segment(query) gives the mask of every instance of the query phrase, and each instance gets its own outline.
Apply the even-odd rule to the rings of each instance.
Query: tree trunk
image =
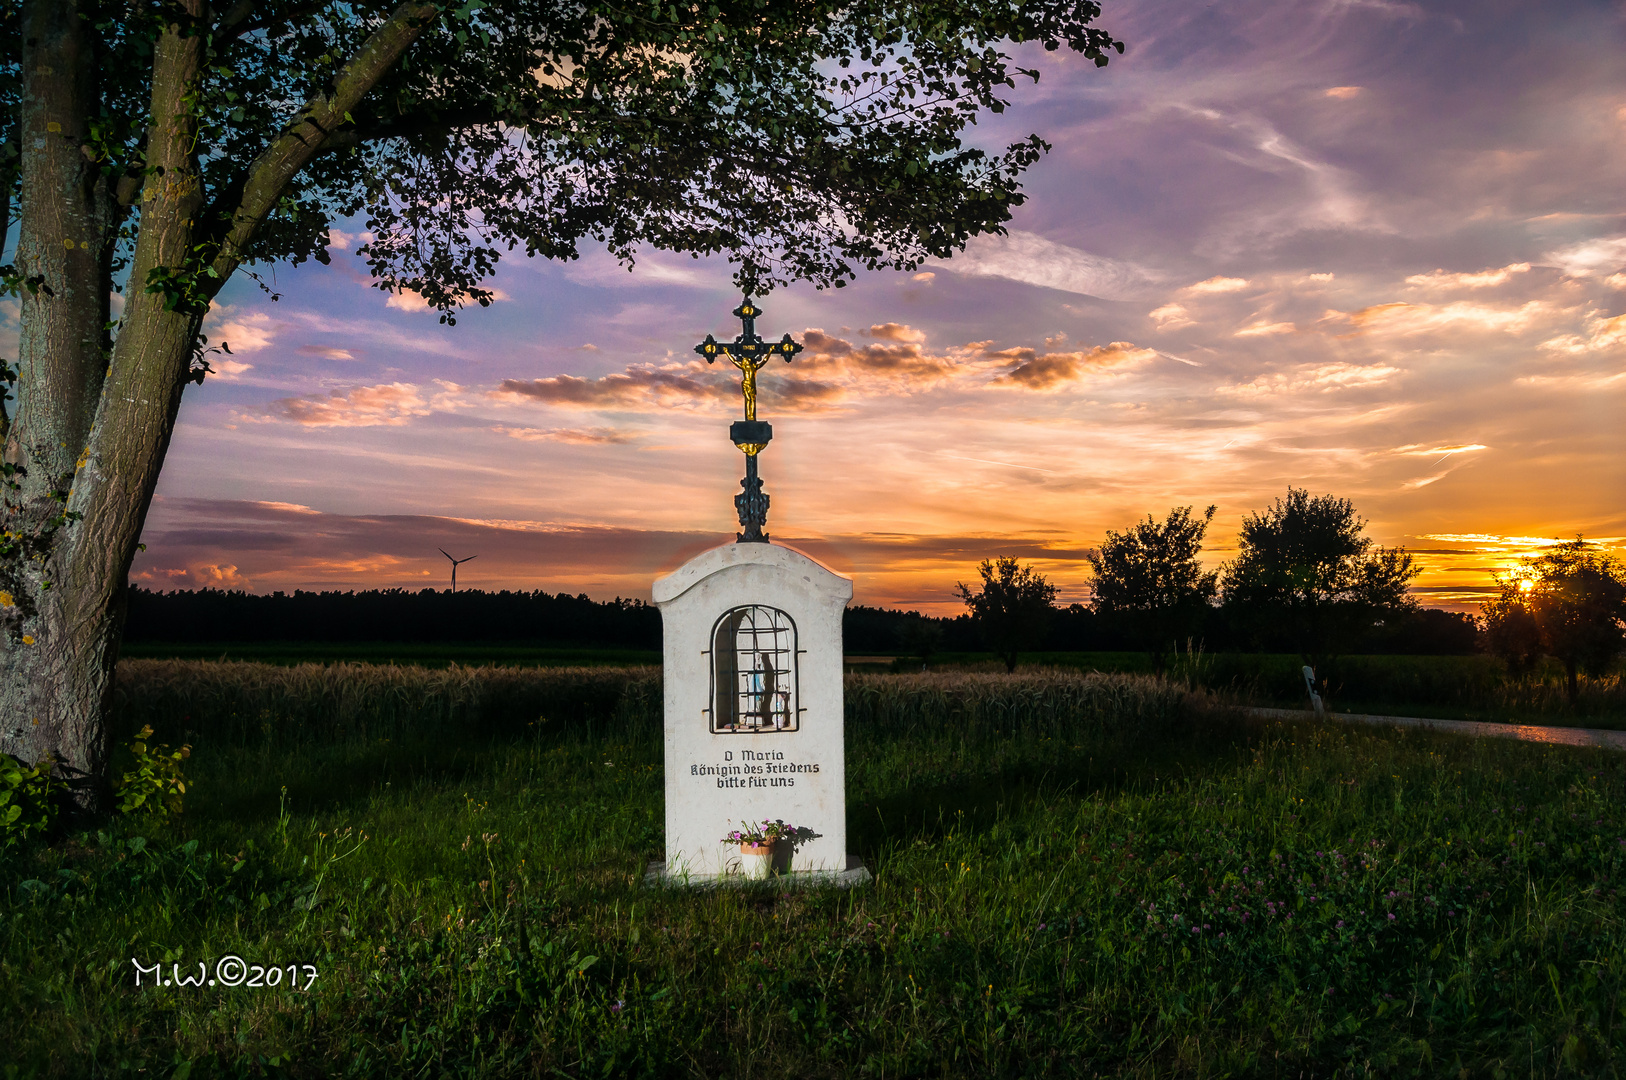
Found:
[[[6,433],[5,537],[0,538],[0,750],[32,763],[51,758],[68,777],[80,808],[94,812],[105,802],[109,715],[127,579],[192,366],[203,314],[296,174],[439,12],[423,0],[404,1],[255,162],[235,204],[203,215],[195,93],[204,55],[203,0],[177,0],[175,19],[155,43],[140,222],[117,342],[108,350],[106,335],[113,229],[120,213],[113,191],[82,142],[87,118],[98,115],[96,39],[76,0],[26,0],[22,137],[23,208],[18,264],[34,290],[25,295],[18,412]]]
[[[155,45],[147,162],[152,168],[143,191],[141,230],[131,271],[122,330],[109,362],[104,346],[109,286],[103,249],[115,210],[104,181],[79,147],[94,102],[89,34],[75,0],[32,0],[24,35],[23,184],[19,269],[39,285],[25,300],[17,415],[7,440],[7,462],[24,468],[7,525],[29,546],[3,565],[11,586],[0,665],[0,749],[32,762],[55,758],[82,809],[96,810],[104,803],[109,737],[106,723],[123,614],[125,581],[173,427],[201,315],[196,305],[166,309],[165,297],[143,289],[153,268],[182,268],[194,260],[192,230],[199,199],[195,122],[187,99],[199,70],[202,40],[171,25]]]
[[[1567,695],[1569,703],[1572,709],[1577,708],[1579,703],[1578,664],[1574,658],[1565,658],[1563,662],[1565,667]]]

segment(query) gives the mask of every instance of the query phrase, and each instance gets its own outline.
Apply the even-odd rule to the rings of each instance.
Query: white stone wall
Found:
[[[842,614],[853,593],[852,581],[791,548],[776,544],[738,543],[710,549],[654,583],[652,593],[663,617],[665,718],[666,874],[704,879],[728,872],[740,853],[719,839],[742,822],[776,818],[813,828],[821,836],[797,849],[792,871],[846,871]],[[798,730],[716,734],[711,732],[712,632],[725,612],[751,604],[784,610],[797,627]]]

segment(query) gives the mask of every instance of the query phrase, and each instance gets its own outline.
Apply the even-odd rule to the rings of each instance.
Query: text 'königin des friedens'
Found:
[[[815,774],[821,772],[819,763],[801,763],[783,760],[784,752],[756,752],[747,750],[740,752],[741,763],[733,762],[734,752],[725,752],[725,761],[717,764],[690,764],[691,777],[715,777],[718,788],[783,787],[795,787],[796,774]]]

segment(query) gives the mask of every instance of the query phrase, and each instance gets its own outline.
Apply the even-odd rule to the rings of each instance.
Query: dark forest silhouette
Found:
[[[620,598],[600,602],[583,595],[509,591],[385,590],[256,594],[212,589],[160,592],[131,587],[126,638],[132,642],[199,643],[304,642],[480,643],[508,642],[659,650],[662,629],[658,610],[642,600]],[[845,650],[850,654],[915,655],[922,623],[942,629],[934,647],[947,652],[979,652],[985,647],[969,617],[931,618],[912,612],[858,605],[844,613]],[[1471,617],[1434,609],[1423,609],[1394,624],[1370,628],[1354,652],[1412,654],[1466,654],[1476,651],[1476,630]],[[1134,630],[1078,604],[1056,609],[1040,651],[1131,651],[1139,648]],[[1292,641],[1276,640],[1233,611],[1209,609],[1191,645],[1210,651],[1296,651]]]

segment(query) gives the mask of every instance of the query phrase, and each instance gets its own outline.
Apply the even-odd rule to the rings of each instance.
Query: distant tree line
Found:
[[[1626,649],[1626,565],[1577,536],[1497,577],[1499,596],[1482,605],[1483,627],[1471,616],[1421,608],[1407,588],[1420,571],[1405,549],[1381,547],[1364,535],[1365,524],[1349,500],[1288,487],[1287,496],[1242,521],[1236,557],[1216,570],[1205,570],[1197,557],[1215,507],[1196,517],[1189,506],[1173,508],[1161,523],[1150,516],[1123,532],[1109,531],[1102,545],[1087,555],[1095,573],[1092,604],[1057,612],[1051,604],[1054,591],[1040,573],[1010,557],[985,560],[979,567],[980,589],[959,585],[969,629],[1013,671],[1019,651],[1134,647],[1148,652],[1160,673],[1168,655],[1197,640],[1209,651],[1244,649],[1298,653],[1323,691],[1332,684],[1339,656],[1355,653],[1468,653],[1482,647],[1502,657],[1516,675],[1548,655],[1563,664],[1571,704],[1578,702],[1580,675],[1607,676]],[[944,634],[959,645],[960,634]]]
[[[596,601],[581,595],[507,591],[380,590],[257,594],[213,589],[159,592],[137,586],[130,589],[127,641],[151,643],[348,642],[446,643],[469,642],[532,642],[561,646],[599,646],[657,650],[662,646],[659,610],[639,600]],[[910,611],[855,605],[844,613],[845,648],[851,654],[928,657],[939,652],[979,652],[988,648],[970,615],[942,619]],[[1356,653],[1462,654],[1475,651],[1475,628],[1471,617],[1422,608],[1401,621],[1371,628]],[[1143,647],[1138,627],[1077,603],[1053,611],[1032,651],[1127,651]],[[1223,607],[1209,611],[1194,643],[1212,651],[1298,651],[1291,642],[1259,637]]]
[[[1418,571],[1407,552],[1375,545],[1350,501],[1289,488],[1287,495],[1242,522],[1237,557],[1216,570],[1205,570],[1198,557],[1215,508],[1196,515],[1190,507],[1175,507],[1161,522],[1149,516],[1122,532],[1110,531],[1089,557],[1094,573],[1092,603],[1056,608],[1054,586],[1033,568],[1007,556],[983,561],[977,587],[956,586],[967,612],[953,619],[859,605],[846,610],[844,628],[847,653],[931,658],[935,653],[992,650],[1012,670],[1022,652],[1146,651],[1160,672],[1171,655],[1184,650],[1296,652],[1320,673],[1342,653],[1467,654],[1479,649],[1483,635],[1470,615],[1421,608],[1406,590]],[[658,649],[662,641],[659,611],[641,600],[595,601],[584,595],[507,591],[382,590],[256,594],[210,589],[161,593],[135,587],[130,590],[127,638],[139,642],[506,642]],[[1579,606],[1564,599],[1595,578],[1607,584],[1613,564],[1592,559],[1582,546],[1530,565],[1490,608],[1490,645],[1514,660],[1544,652],[1562,657],[1571,670],[1596,668],[1614,655],[1615,628],[1589,636],[1572,629]],[[1587,584],[1601,604],[1618,603],[1618,595]]]
[[[659,650],[662,628],[658,609],[638,599],[593,600],[585,595],[511,591],[500,592],[385,589],[350,592],[276,592],[266,595],[214,589],[161,592],[130,588],[125,639],[136,642],[190,643],[319,642],[455,643],[466,642],[524,642]]]
[[[972,616],[966,613],[952,618],[933,618],[909,611],[857,606],[848,608],[845,621],[845,650],[850,654],[919,656],[922,624],[927,624],[939,633],[929,652],[978,652],[990,650]],[[1467,655],[1480,651],[1482,636],[1472,615],[1428,608],[1421,608],[1364,629],[1346,651],[1350,654]],[[1137,625],[1076,602],[1053,610],[1037,644],[1020,652],[1092,652],[1149,651]],[[1298,643],[1285,632],[1275,632],[1239,610],[1218,604],[1205,612],[1190,638],[1190,648],[1214,652],[1299,652]]]

